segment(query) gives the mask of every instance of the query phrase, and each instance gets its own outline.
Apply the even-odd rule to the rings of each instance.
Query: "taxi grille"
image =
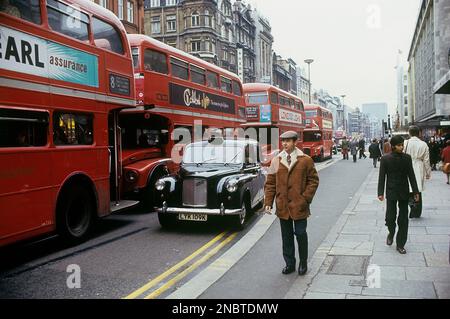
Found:
[[[207,183],[205,179],[191,178],[192,179],[187,179],[183,181],[183,193],[182,197],[184,206],[199,207],[207,207]]]
[[[308,148],[304,148],[303,151],[306,155],[310,156],[311,154],[311,150]]]

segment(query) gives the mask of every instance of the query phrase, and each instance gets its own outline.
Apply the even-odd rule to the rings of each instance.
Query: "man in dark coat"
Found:
[[[406,254],[405,245],[407,240],[408,230],[408,212],[409,182],[413,190],[414,199],[417,203],[419,200],[419,192],[412,164],[411,156],[403,153],[403,145],[404,139],[400,136],[395,136],[391,138],[392,153],[382,157],[381,161],[378,184],[378,200],[384,201],[385,181],[386,183],[386,198],[387,202],[386,213],[386,225],[389,231],[386,241],[387,245],[392,245],[396,229],[397,205],[398,203],[399,210],[397,222],[398,224],[398,231],[396,239],[397,251],[402,254]]]
[[[365,142],[364,138],[361,138],[358,144],[359,144],[359,158],[360,160],[363,156],[364,158],[364,160],[367,156],[365,154]]]
[[[307,223],[307,219],[310,215],[310,205],[312,201],[319,184],[319,178],[312,159],[294,146],[298,137],[297,133],[293,131],[287,131],[280,136],[284,150],[272,160],[267,177],[265,188],[265,212],[271,215],[274,199],[276,203],[276,214],[280,220],[282,239],[283,256],[286,264],[282,271],[283,274],[288,274],[295,271],[295,250],[294,233],[297,240],[300,260],[298,271],[298,275],[304,275],[307,271],[308,247],[308,239],[306,231]]]
[[[375,169],[377,166],[378,159],[381,157],[381,152],[380,147],[378,143],[377,139],[373,139],[372,143],[369,147],[370,158],[374,159],[373,160],[373,165]]]

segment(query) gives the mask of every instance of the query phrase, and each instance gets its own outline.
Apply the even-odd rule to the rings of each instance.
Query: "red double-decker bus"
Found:
[[[135,106],[135,95],[131,52],[123,25],[113,13],[87,0],[9,0],[9,5],[0,7],[0,221],[0,246],[21,240],[56,231],[68,241],[75,243],[85,238],[95,219],[110,214],[113,210],[124,207],[124,203],[119,201],[119,182],[121,177],[120,152],[120,141],[117,123],[120,109]]]
[[[296,96],[269,84],[257,83],[243,84],[246,101],[246,117],[247,123],[243,124],[246,129],[246,135],[256,138],[260,143],[264,153],[267,164],[280,150],[280,143],[279,136],[283,133],[291,130],[298,133],[297,147],[303,149],[303,133],[305,126],[305,116],[303,100]]]
[[[205,137],[204,133],[217,129],[223,134],[234,134],[234,129],[245,122],[245,106],[240,79],[234,74],[147,36],[131,34],[127,36],[131,45],[134,62],[137,109],[121,111],[120,124],[123,136],[123,168],[124,172],[123,191],[125,196],[140,198],[148,209],[152,209],[152,195],[154,191],[154,184],[159,177],[175,169],[181,157],[180,147],[196,139]]]
[[[304,152],[309,155],[315,160],[322,161],[326,158],[332,158],[334,145],[333,138],[333,119],[332,112],[318,105],[305,105],[306,125],[303,142]]]

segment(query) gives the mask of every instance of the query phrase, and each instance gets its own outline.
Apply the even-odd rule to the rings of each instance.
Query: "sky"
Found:
[[[333,96],[346,95],[344,104],[354,107],[360,107],[362,103],[381,102],[388,102],[389,112],[393,114],[397,103],[397,84],[395,67],[399,50],[403,51],[403,59],[407,59],[419,11],[421,0],[246,0],[270,21],[274,38],[273,50],[284,58],[291,58],[307,71],[307,66],[303,61],[310,58],[315,60],[311,65],[311,80],[313,89],[325,89]]]

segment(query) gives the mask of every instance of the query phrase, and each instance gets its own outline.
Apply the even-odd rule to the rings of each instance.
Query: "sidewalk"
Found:
[[[396,251],[395,240],[392,246],[386,246],[387,227],[385,225],[385,202],[379,202],[377,198],[377,187],[379,167],[372,171],[336,224],[313,256],[309,258],[309,273],[304,277],[299,277],[285,298],[327,299],[417,298],[450,299],[450,266],[449,262],[450,218],[450,187],[445,182],[445,178],[442,172],[432,172],[432,179],[426,182],[426,189],[423,194],[423,209],[422,218],[409,220],[408,241],[405,246],[408,254],[402,255]]]

